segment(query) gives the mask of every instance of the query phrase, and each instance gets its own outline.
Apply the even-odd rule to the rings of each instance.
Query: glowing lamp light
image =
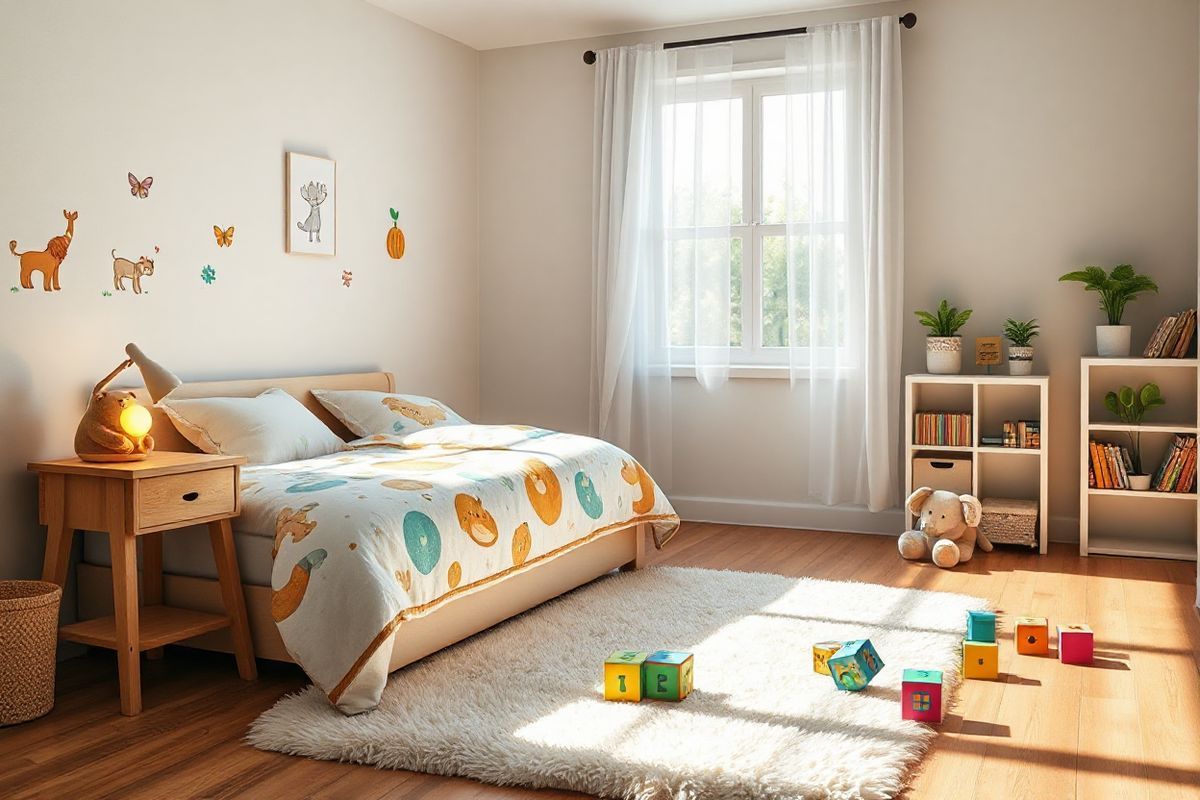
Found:
[[[148,433],[152,424],[152,418],[150,412],[142,405],[135,403],[131,403],[122,410],[120,417],[120,424],[125,433],[135,439],[140,439]]]

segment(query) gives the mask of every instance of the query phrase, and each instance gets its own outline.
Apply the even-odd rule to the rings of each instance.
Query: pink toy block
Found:
[[[1093,664],[1094,650],[1094,638],[1093,631],[1086,625],[1057,625],[1059,660],[1065,664]]]
[[[902,681],[902,718],[933,724],[941,724],[943,715],[943,677],[941,671],[904,669]]]

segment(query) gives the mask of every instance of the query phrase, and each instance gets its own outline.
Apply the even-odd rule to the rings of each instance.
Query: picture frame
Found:
[[[987,336],[975,338],[976,360],[976,365],[989,367],[998,365],[1002,363],[1002,341],[1000,336]]]
[[[285,161],[285,252],[293,254],[336,256],[337,214],[336,160],[287,151]]]

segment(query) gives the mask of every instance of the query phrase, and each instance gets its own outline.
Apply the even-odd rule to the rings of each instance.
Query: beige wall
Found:
[[[1051,374],[1051,538],[1070,539],[1077,535],[1078,357],[1093,351],[1093,325],[1102,321],[1091,296],[1055,278],[1080,263],[1130,261],[1157,279],[1163,292],[1132,305],[1127,315],[1139,348],[1159,315],[1191,304],[1196,295],[1197,5],[1193,0],[1013,0],[915,0],[907,2],[627,36],[489,51],[480,55],[480,145],[481,388],[483,416],[490,421],[522,419],[570,430],[586,430],[589,331],[592,72],[579,58],[585,48],[761,29],[914,10],[921,21],[903,36],[906,160],[906,309],[928,306],[944,295],[976,310],[965,337],[996,334],[1006,316],[1038,316],[1043,326],[1035,368]],[[805,505],[799,487],[806,486],[802,399],[792,397],[786,383],[743,380],[707,397],[694,383],[677,381],[674,496],[685,516],[892,531],[900,515],[835,514]],[[905,371],[924,370],[922,332],[914,320],[904,325]],[[741,55],[749,60],[765,54],[760,46]]]
[[[400,387],[440,397],[468,416],[478,409],[478,363],[476,213],[477,53],[358,0],[271,0],[202,2],[2,0],[0,4],[0,114],[4,188],[0,196],[0,461],[0,578],[37,574],[44,543],[35,519],[36,484],[23,468],[28,460],[68,455],[88,388],[121,359],[124,342],[132,340],[187,380],[302,374],[381,368],[396,372]],[[287,149],[338,160],[338,255],[331,259],[283,253],[283,154]],[[9,292],[17,282],[17,260],[6,251],[9,239],[36,250],[63,230],[62,208],[79,210],[75,239],[61,271],[61,293]],[[162,248],[144,294],[101,294],[112,287],[111,249],[135,256]],[[391,261],[384,251],[389,206],[399,210],[409,245],[403,261]],[[125,172],[156,178],[148,200],[131,198]],[[233,248],[217,249],[212,225],[237,226]],[[205,287],[198,274],[205,263],[217,267],[217,283]],[[340,285],[341,270],[354,272],[351,289]]]

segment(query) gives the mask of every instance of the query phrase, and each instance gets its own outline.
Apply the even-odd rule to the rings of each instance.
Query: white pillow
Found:
[[[292,396],[281,389],[271,388],[256,397],[221,397],[186,399],[164,398],[156,405],[166,413],[181,434],[204,453],[243,455],[253,464],[273,464],[322,456],[343,449],[345,443],[317,417]]]
[[[355,435],[362,437],[379,434],[403,435],[425,429],[450,425],[461,425],[470,423],[444,404],[427,397],[362,390],[337,391],[323,390],[311,390],[314,396]]]

